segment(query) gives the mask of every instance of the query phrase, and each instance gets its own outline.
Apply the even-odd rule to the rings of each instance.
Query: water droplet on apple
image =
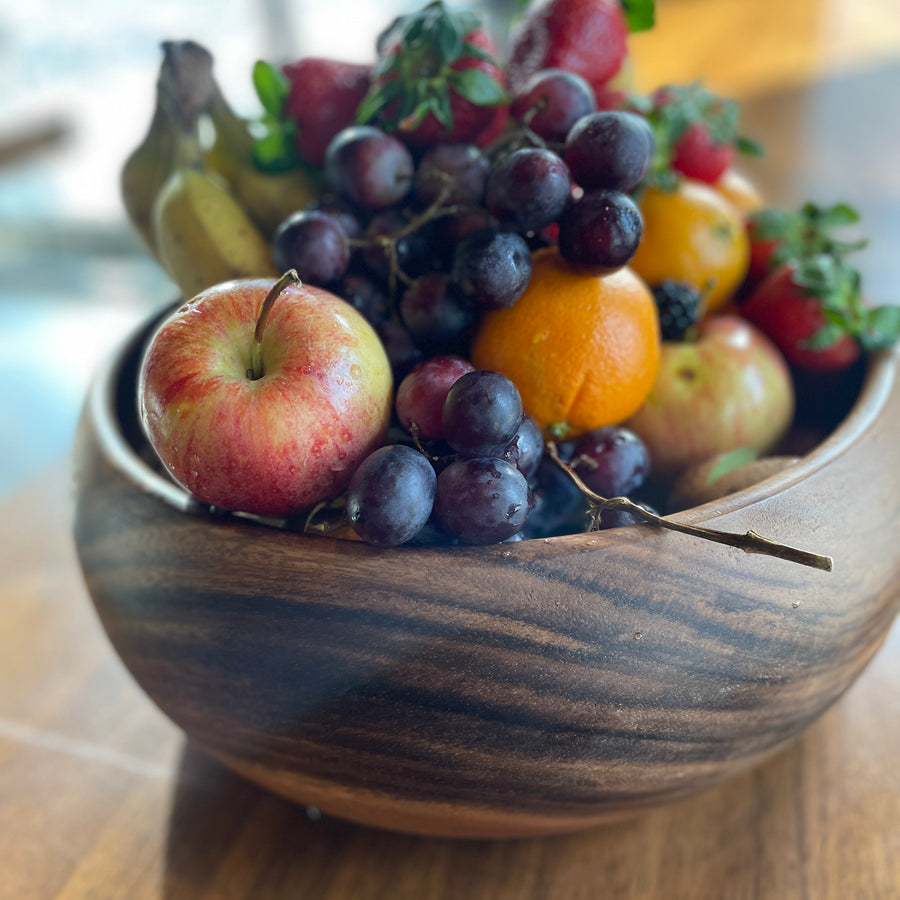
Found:
[[[350,367],[349,373],[351,377],[355,380],[359,380],[362,376],[362,368],[358,365],[355,364]]]

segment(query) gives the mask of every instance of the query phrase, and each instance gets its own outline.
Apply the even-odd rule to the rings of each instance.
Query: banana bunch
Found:
[[[126,159],[119,179],[123,204],[137,232],[186,298],[214,284],[239,277],[269,277],[277,275],[270,241],[275,228],[289,214],[308,205],[316,196],[313,183],[300,169],[271,175],[256,168],[252,154],[253,138],[246,123],[227,105],[212,75],[212,56],[195,42],[164,42],[164,56],[156,86],[156,103],[150,126],[142,142]],[[205,119],[212,123],[216,136],[209,150],[201,145],[201,125]]]

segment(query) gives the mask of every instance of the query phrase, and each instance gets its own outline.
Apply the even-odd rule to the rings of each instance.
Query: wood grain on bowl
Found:
[[[841,426],[814,453],[751,488],[678,515],[678,519],[736,532],[747,531],[834,556],[834,572],[826,573],[647,526],[486,547],[374,547],[358,542],[297,534],[201,509],[142,460],[132,401],[140,338],[135,338],[98,378],[86,405],[77,440],[76,543],[89,592],[115,649],[144,690],[197,744],[248,778],[299,802],[357,822],[417,833],[488,837],[564,832],[625,816],[706,787],[757,763],[803,730],[853,682],[883,640],[900,602],[900,558],[895,550],[900,511],[900,390],[895,353],[875,357],[859,400]]]

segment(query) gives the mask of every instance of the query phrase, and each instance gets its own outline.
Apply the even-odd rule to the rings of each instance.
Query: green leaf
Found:
[[[803,347],[812,350],[824,350],[830,347],[836,343],[847,333],[846,329],[836,322],[829,322],[824,325],[813,335],[801,343]]]
[[[823,208],[811,203],[807,203],[801,209],[801,213],[808,222],[816,222],[820,228],[841,227],[856,224],[860,219],[860,215],[856,209],[845,203],[839,203],[827,208]]]
[[[278,118],[282,117],[290,86],[287,78],[281,70],[267,62],[260,60],[255,63],[252,72],[253,85],[265,111],[270,115]]]
[[[295,129],[286,128],[279,130],[272,130],[257,139],[253,145],[253,155],[255,163],[261,170],[271,172],[283,171],[296,167],[299,162],[299,157],[294,144]]]
[[[762,145],[758,142],[744,136],[738,135],[735,141],[735,145],[739,153],[752,157],[759,158],[765,156],[765,151]]]
[[[735,469],[754,461],[758,458],[758,451],[751,447],[742,447],[720,455],[711,468],[707,479],[707,483],[712,483]]]
[[[651,29],[655,24],[655,0],[620,0],[630,32],[638,32]]]
[[[460,58],[473,58],[483,60],[500,66],[495,56],[482,48],[470,42],[464,42],[460,54]]]
[[[900,339],[900,306],[892,305],[885,305],[868,310],[866,316],[863,330],[859,337],[861,343],[866,350],[873,350],[884,349],[893,345]]]
[[[373,87],[364,97],[357,109],[356,116],[356,124],[366,124],[372,120],[401,93],[401,85],[399,81],[392,79]]]
[[[499,83],[486,73],[478,69],[466,69],[459,71],[454,71],[449,74],[448,80],[453,88],[460,96],[478,106],[495,106],[505,101],[507,95]]]
[[[460,33],[451,17],[445,15],[435,23],[433,37],[435,44],[442,59],[448,61],[456,60],[462,52],[464,35]]]

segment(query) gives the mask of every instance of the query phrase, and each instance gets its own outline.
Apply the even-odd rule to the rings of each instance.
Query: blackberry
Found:
[[[665,279],[652,289],[659,313],[662,340],[673,341],[681,340],[687,330],[699,320],[701,311],[701,293],[692,285],[686,282],[673,279]]]

